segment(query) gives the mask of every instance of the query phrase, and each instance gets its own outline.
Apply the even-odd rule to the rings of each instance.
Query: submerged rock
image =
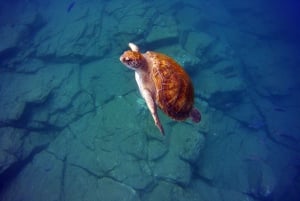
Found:
[[[189,163],[192,164],[197,161],[199,157],[205,146],[205,138],[203,134],[195,130],[195,128],[190,125],[180,124],[176,124],[172,129],[172,136],[170,140],[170,152],[177,155],[180,159]]]
[[[183,190],[182,188],[177,185],[172,183],[172,182],[159,181],[158,183],[151,192],[145,192],[144,200],[147,201],[172,201],[179,200],[180,197],[178,195],[182,194]]]
[[[157,140],[151,140],[150,142],[149,140],[148,147],[148,159],[151,160],[157,160],[165,156],[165,153],[166,155],[168,151],[168,147],[164,144]]]
[[[23,152],[22,154],[22,148],[24,135],[26,134],[26,131],[21,129],[14,128],[8,127],[4,127],[0,128],[0,175],[11,166],[11,165],[25,157]]]
[[[192,171],[190,165],[186,162],[179,159],[178,156],[168,153],[165,157],[160,160],[153,163],[152,162],[153,173],[156,178],[160,180],[164,180],[181,186],[187,186],[190,182],[192,174]]]
[[[99,196],[98,197],[100,200],[111,201],[121,200],[126,201],[140,201],[139,197],[136,191],[129,186],[126,185],[115,181],[111,179],[107,178],[103,178],[98,181],[99,190],[97,192]]]
[[[192,54],[196,56],[202,60],[205,59],[204,57],[208,50],[213,44],[213,43],[216,39],[212,36],[204,32],[190,32],[187,34],[187,38],[185,40],[184,48]]]
[[[2,107],[2,111],[0,114],[0,121],[12,121],[19,120],[19,118],[27,118],[30,112],[33,112],[30,107],[35,105],[39,105],[44,103],[48,100],[49,96],[53,89],[59,87],[62,82],[67,79],[73,68],[73,65],[62,65],[50,65],[40,70],[36,73],[32,74],[20,74],[6,73],[2,75],[2,79],[0,84],[1,88],[1,95],[0,104]],[[26,108],[31,110],[27,111],[25,110]],[[28,119],[22,119],[25,120],[30,120]]]
[[[18,176],[7,182],[5,188],[0,195],[0,200],[9,200],[13,201],[25,199],[28,200],[37,201],[42,199],[46,201],[56,200],[60,200],[63,186],[62,187],[63,171],[63,163],[52,155],[46,152],[42,152],[37,156],[25,167],[18,173],[20,174],[14,173]]]

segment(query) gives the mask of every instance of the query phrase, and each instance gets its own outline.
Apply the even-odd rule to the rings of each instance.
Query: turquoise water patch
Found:
[[[300,101],[299,64],[300,6],[297,1],[223,1],[219,0],[203,1],[145,1],[139,0],[129,1],[121,0],[103,1],[99,0],[51,1],[34,0],[30,1],[4,1],[0,8],[0,201],[32,200],[115,201],[189,201],[193,200],[214,201],[226,200],[273,201],[298,201],[300,197],[299,167],[300,163],[300,130],[299,123]],[[202,118],[199,123],[172,120],[158,108],[158,115],[165,132],[164,137],[155,125],[146,103],[140,93],[133,71],[125,67],[119,60],[121,54],[128,49],[129,41],[138,45],[140,52],[153,51],[168,55],[180,64],[190,76],[193,83],[195,106],[200,110]]]

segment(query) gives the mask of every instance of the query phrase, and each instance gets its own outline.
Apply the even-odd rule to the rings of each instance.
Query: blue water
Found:
[[[279,1],[198,0],[193,1],[91,0],[2,0],[0,8],[0,201],[33,201],[37,200],[62,201],[155,201],[300,201],[300,128],[299,124],[300,102],[300,2],[295,0]],[[174,59],[190,75],[194,90],[194,107],[200,111],[202,120],[198,123],[172,120],[158,109],[158,115],[165,132],[164,137],[155,125],[145,102],[141,96],[132,71],[124,66],[119,59],[125,50],[129,50],[128,42],[135,42],[141,52],[152,51],[163,53]]]

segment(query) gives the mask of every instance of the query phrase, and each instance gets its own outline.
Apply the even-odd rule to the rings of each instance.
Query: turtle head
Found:
[[[140,70],[144,68],[146,64],[146,61],[144,57],[141,53],[137,51],[127,50],[121,55],[120,60],[124,65],[131,69],[136,71]]]

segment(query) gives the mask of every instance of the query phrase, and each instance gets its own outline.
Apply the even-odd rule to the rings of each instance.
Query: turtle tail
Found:
[[[201,114],[198,109],[194,107],[191,111],[190,114],[190,116],[193,122],[197,123],[201,121]]]

